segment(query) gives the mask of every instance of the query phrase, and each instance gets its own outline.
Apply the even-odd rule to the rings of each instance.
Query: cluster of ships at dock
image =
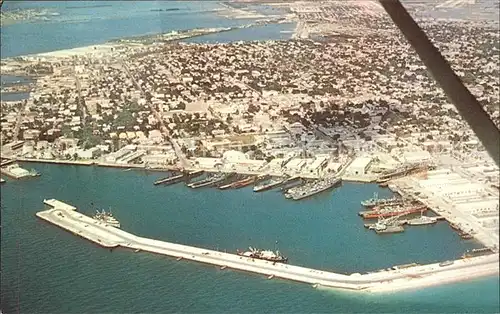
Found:
[[[360,202],[366,209],[357,214],[364,219],[377,219],[377,223],[368,223],[364,224],[365,227],[380,234],[387,233],[396,233],[405,231],[403,225],[415,226],[436,224],[439,220],[444,220],[444,217],[436,216],[425,216],[424,213],[429,209],[424,204],[412,199],[394,197],[385,199],[379,197],[375,194],[373,198]],[[474,230],[468,232],[461,230],[459,225],[450,223],[451,228],[458,231],[461,239],[473,239]]]
[[[402,166],[400,168],[382,173],[380,175],[376,181],[380,186],[385,187],[387,186],[389,181],[398,178],[419,173],[425,172],[430,170],[434,170],[436,168],[434,165],[424,164],[420,164],[410,164]]]
[[[184,171],[155,181],[153,185],[168,185],[183,182],[189,187],[194,189],[206,187],[214,187],[222,190],[243,188],[254,184],[253,192],[261,192],[279,188],[287,199],[298,200],[304,199],[333,188],[341,184],[341,179],[336,177],[327,178],[316,180],[306,180],[299,177],[272,177],[268,175],[242,175],[235,173],[220,173],[206,174],[202,170],[189,172]],[[200,179],[195,179],[200,176],[204,177]]]

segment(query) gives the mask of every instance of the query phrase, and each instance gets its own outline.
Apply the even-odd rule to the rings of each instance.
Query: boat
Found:
[[[421,215],[420,217],[408,220],[407,223],[409,225],[414,226],[421,225],[434,224],[437,222],[437,218],[433,217],[425,216]]]
[[[377,180],[375,181],[378,183],[384,183],[392,179],[399,177],[405,176],[413,173],[427,170],[430,168],[426,165],[418,164],[409,164],[401,167],[397,169],[381,174]]]
[[[404,264],[400,265],[396,265],[392,267],[391,266],[392,270],[394,270],[405,269],[415,267],[421,265],[419,264],[414,262],[412,263]]]
[[[177,183],[184,179],[184,174],[177,174],[179,175],[174,175],[164,178],[158,180],[154,182],[154,185],[158,185],[163,184],[168,185]]]
[[[6,181],[2,178],[0,178],[0,183],[5,183]]]
[[[271,261],[275,263],[286,263],[288,262],[288,258],[283,256],[278,252],[280,251],[262,250],[257,249],[250,247],[249,246],[249,251],[242,252],[242,251],[237,250],[237,255],[252,258],[264,260]]]
[[[235,182],[229,187],[232,188],[237,189],[245,187],[252,184],[253,183],[257,180],[257,177],[253,176],[251,176],[244,179]]]
[[[454,264],[454,261],[446,261],[439,263],[439,265],[440,267],[449,266]]]
[[[314,182],[310,184],[306,184],[305,186],[297,188],[297,189],[290,190],[286,193],[290,194],[293,200],[299,200],[307,198],[330,189],[336,186],[341,183],[341,178],[329,178],[331,179],[322,180]]]
[[[395,197],[387,199],[380,199],[379,200],[377,192],[376,194],[375,192],[373,197],[367,200],[361,202],[361,205],[365,207],[372,207],[384,205],[393,205],[400,204],[404,201],[401,199],[395,198]]]
[[[460,230],[460,226],[459,225],[452,222],[450,222],[449,225],[452,229],[456,230]]]
[[[261,192],[272,189],[284,183],[286,179],[280,178],[276,179],[273,179],[269,181],[259,185],[256,185],[253,189],[254,192]]]
[[[99,210],[96,210],[96,212],[92,218],[96,220],[104,223],[113,227],[120,228],[121,226],[118,220],[112,215],[111,211],[107,212],[106,213],[103,209],[100,213]]]
[[[35,169],[31,169],[30,171],[29,169],[29,176],[34,177],[41,176],[41,174],[37,171]]]
[[[372,226],[369,228],[376,231],[380,231],[385,230],[387,229],[387,225],[381,222],[378,222],[376,223]]]
[[[220,182],[217,187],[222,190],[224,190],[230,188],[233,183],[239,180],[240,180],[241,176],[235,173],[231,173],[227,175],[224,181]]]
[[[492,248],[488,247],[484,247],[482,248],[468,250],[462,255],[462,259],[467,258],[473,257],[486,255],[494,253],[494,251]]]
[[[389,233],[396,233],[403,232],[404,230],[404,228],[400,225],[385,225],[385,227],[377,229],[375,229],[376,233],[378,234]]]
[[[365,219],[384,218],[398,216],[402,216],[416,213],[426,211],[428,207],[422,206],[415,206],[413,207],[390,207],[379,210],[361,212],[358,214]]]
[[[186,175],[188,179],[188,180],[192,179],[196,177],[198,177],[204,174],[204,170],[194,170],[196,171],[188,172]]]
[[[191,188],[198,188],[210,186],[221,182],[225,179],[225,175],[223,174],[214,174],[204,179],[191,183],[190,182],[187,186]]]
[[[473,235],[469,234],[471,233],[462,232],[464,233],[460,233],[460,237],[463,239],[468,240],[473,238]]]
[[[304,182],[301,178],[297,177],[292,178],[288,179],[284,182],[282,187],[281,190],[283,193],[287,193],[290,189],[297,187],[298,187],[304,184]]]

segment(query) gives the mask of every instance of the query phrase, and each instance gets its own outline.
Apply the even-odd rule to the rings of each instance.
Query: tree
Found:
[[[135,120],[131,112],[125,110],[118,113],[114,123],[119,126],[126,126],[124,127],[131,126],[133,123],[134,125]]]

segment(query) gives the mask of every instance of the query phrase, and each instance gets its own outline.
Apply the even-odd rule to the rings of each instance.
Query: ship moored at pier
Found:
[[[394,197],[386,199],[382,199],[378,198],[378,194],[376,193],[375,192],[373,197],[367,200],[361,202],[361,204],[365,207],[369,208],[377,206],[390,205],[398,205],[404,203],[404,200],[399,198]]]
[[[278,263],[286,263],[288,262],[288,258],[280,254],[279,251],[263,250],[257,249],[250,247],[249,246],[249,251],[242,252],[242,251],[237,250],[237,255],[243,256],[251,258],[260,259]]]
[[[377,210],[363,211],[359,212],[359,216],[363,217],[365,219],[372,219],[381,217],[382,218],[391,217],[401,215],[407,215],[424,212],[428,209],[425,205],[405,205],[401,206],[389,206],[375,209]]]
[[[108,225],[116,228],[120,228],[121,226],[119,222],[113,215],[110,210],[107,212],[103,210],[102,211],[96,210],[96,212],[93,216],[92,218],[96,220],[104,223]]]
[[[272,179],[259,185],[256,185],[253,189],[254,192],[261,192],[275,188],[283,184],[286,180],[285,178],[275,178],[277,179]]]
[[[290,198],[294,200],[300,200],[328,190],[341,184],[341,178],[330,178],[322,180],[315,181],[311,183],[306,184],[302,186],[290,189],[285,195],[286,198]]]

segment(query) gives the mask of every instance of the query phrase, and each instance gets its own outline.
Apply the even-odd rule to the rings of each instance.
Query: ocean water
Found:
[[[47,16],[47,21],[38,20],[2,26],[1,37],[1,57],[4,58],[104,43],[110,40],[128,37],[169,32],[173,30],[213,27],[229,27],[250,24],[255,19],[228,19],[213,12],[224,7],[215,1],[61,1],[6,1],[1,10],[30,9],[48,9],[51,15]],[[291,37],[280,32],[285,26],[280,25],[260,28],[254,31],[237,31],[239,35],[230,35],[230,33],[222,33],[220,39],[212,34],[207,40],[221,42],[248,39],[244,36],[251,36],[255,34],[252,39],[285,39]],[[277,15],[283,11],[261,6],[261,13]],[[204,40],[200,36],[197,41]],[[154,11],[162,8],[164,11]]]
[[[30,98],[29,97],[30,92],[4,92],[3,90],[4,86],[8,86],[11,83],[18,82],[18,84],[28,84],[34,82],[34,80],[28,77],[19,76],[5,75],[0,75],[0,101],[18,101]]]
[[[227,32],[206,35],[204,36],[190,38],[183,40],[184,42],[197,43],[219,43],[239,41],[251,41],[274,40],[285,40],[291,38],[291,33],[295,28],[296,23],[283,23],[279,24],[270,24],[248,28],[239,29]]]
[[[327,289],[316,290],[307,285],[284,280],[268,280],[263,276],[173,259],[165,256],[121,250],[109,251],[38,219],[34,214],[43,208],[43,198],[56,198],[74,205],[87,214],[93,214],[92,204],[106,209],[110,207],[124,229],[137,235],[213,249],[232,251],[250,246],[273,248],[276,240],[281,251],[290,258],[290,263],[345,273],[369,271],[409,262],[430,262],[458,257],[465,250],[479,246],[473,241],[462,241],[446,224],[409,228],[402,234],[379,236],[362,228],[363,221],[356,215],[360,208],[359,201],[371,197],[375,191],[381,196],[389,196],[390,192],[375,185],[345,183],[337,189],[300,202],[288,201],[277,191],[255,193],[249,188],[225,191],[210,189],[191,190],[181,184],[170,186],[153,186],[153,182],[165,174],[92,167],[25,164],[25,168],[34,168],[42,173],[42,177],[23,181],[8,180],[2,187],[2,256],[1,301],[5,313],[15,312],[19,305],[22,313],[212,312],[375,312],[379,313],[424,312],[430,313],[499,312],[499,286],[497,277],[420,290],[378,295],[363,295]]]
[[[325,289],[316,290],[307,285],[283,280],[268,280],[263,276],[172,259],[164,256],[120,250],[110,252],[36,218],[34,214],[43,208],[43,198],[56,198],[74,205],[87,214],[93,214],[92,203],[106,209],[110,206],[125,230],[142,236],[214,249],[233,251],[251,246],[273,248],[276,241],[280,250],[295,264],[347,273],[368,271],[408,262],[426,263],[457,257],[466,250],[479,246],[474,241],[462,241],[444,222],[433,226],[409,228],[402,234],[379,236],[364,229],[357,213],[360,209],[359,201],[377,192],[384,197],[391,193],[374,185],[346,184],[338,189],[301,202],[288,201],[278,192],[253,193],[250,188],[231,191],[220,191],[212,189],[191,190],[182,186],[156,187],[151,184],[163,174],[101,168],[34,164],[25,164],[42,172],[42,177],[31,180],[19,181],[10,180],[1,186],[1,283],[0,306],[4,313],[41,313],[228,312],[319,313],[356,312],[393,313],[412,312],[435,313],[500,313],[498,277],[418,290],[379,295],[364,295]],[[249,20],[229,20],[213,14],[212,10],[220,7],[216,2],[110,1],[78,1],[42,2],[6,1],[1,10],[21,8],[50,8],[55,14],[49,20],[3,26],[1,32],[1,58],[101,43],[113,39],[195,27],[222,27],[248,24]],[[277,24],[196,38],[189,41],[220,42],[238,40],[287,39],[285,31],[293,29],[293,24]],[[276,15],[276,10],[261,6],[261,11]],[[159,8],[179,8],[175,11],[150,11]]]

